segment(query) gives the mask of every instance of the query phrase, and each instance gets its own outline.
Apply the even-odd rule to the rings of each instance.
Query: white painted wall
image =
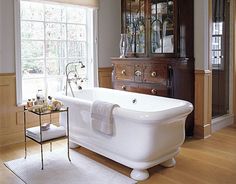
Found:
[[[195,65],[195,69],[198,70],[205,70],[209,69],[208,66],[208,41],[209,43],[208,34],[208,0],[194,0],[194,45]]]
[[[121,22],[121,0],[100,0],[100,7],[98,13],[99,14],[98,21],[98,59],[99,67],[110,67],[111,65],[111,57],[115,57],[119,56],[119,42],[120,38]]]
[[[107,67],[111,66],[110,57],[119,56],[120,24],[121,26],[121,5],[120,0],[100,0],[100,6],[98,18],[99,23],[98,36],[98,57],[99,67]],[[14,0],[0,0],[0,73],[10,73],[15,72],[15,65],[14,36]],[[194,0],[194,22],[195,30],[194,28],[195,36],[194,34],[195,58],[195,69],[208,69],[208,0]]]
[[[99,13],[98,18],[99,24],[98,22],[99,27],[98,34],[98,67],[111,67],[111,62],[110,57],[119,56],[119,42],[120,38],[121,14],[121,0],[100,0],[100,7],[98,13]],[[15,73],[15,62],[14,39],[14,0],[0,0],[0,73]]]
[[[14,0],[0,0],[0,73],[14,73],[15,71],[15,63],[14,40]]]

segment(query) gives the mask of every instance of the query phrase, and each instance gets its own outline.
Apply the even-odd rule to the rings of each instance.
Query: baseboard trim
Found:
[[[207,124],[205,125],[195,125],[194,130],[194,138],[201,139],[205,139],[209,137],[210,137],[212,132],[211,131],[211,124]]]
[[[228,114],[226,115],[224,115],[217,118],[212,119],[212,132],[214,132],[218,131],[223,128],[228,126],[234,124],[234,115]]]

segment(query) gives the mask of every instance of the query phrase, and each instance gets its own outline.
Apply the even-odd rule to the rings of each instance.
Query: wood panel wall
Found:
[[[16,143],[24,141],[23,126],[23,106],[19,107],[16,106],[16,77],[14,73],[10,74],[0,74],[0,147],[7,145]],[[105,68],[99,68],[99,86],[106,88],[112,88],[112,82],[111,78],[112,74],[112,69],[110,66]],[[38,116],[27,112],[27,127],[38,126]],[[52,122],[57,122],[59,117],[58,114],[52,114]],[[49,121],[49,116],[43,116],[42,118],[43,122]]]
[[[23,135],[21,132],[22,127],[22,123],[20,120],[20,116],[19,112],[21,108],[17,108],[16,105],[16,97],[15,90],[16,92],[15,83],[15,75],[13,74],[6,74],[0,76],[0,128],[0,135],[1,139],[0,140],[0,146],[9,144],[17,141],[14,140],[23,140]]]
[[[233,34],[233,61],[234,59],[233,66],[233,106],[234,118],[234,122],[236,126],[236,30],[235,32],[236,28],[236,0],[230,2],[234,3],[233,4],[233,31],[234,29]]]
[[[99,82],[99,87],[110,88],[112,88],[112,67],[107,67],[103,68],[99,68],[98,70]]]
[[[23,126],[23,106],[19,107],[16,106],[16,79],[15,74],[0,74],[0,147],[7,145],[16,143],[24,141]],[[27,113],[27,127],[38,126],[38,120],[39,117],[30,113]],[[54,122],[58,122],[58,117],[60,117],[56,114],[52,114],[52,121]],[[43,122],[49,121],[49,116],[43,116],[42,118]]]
[[[0,147],[11,144],[23,141],[23,107],[16,107],[16,81],[15,74],[0,74]],[[195,120],[194,134],[196,137],[203,138],[210,136],[211,132],[211,96],[212,76],[211,71],[207,70],[196,70],[195,73]],[[100,87],[112,88],[111,78],[112,68],[99,68],[99,81]],[[30,127],[38,125],[38,117],[29,113],[27,116],[28,127]],[[236,113],[236,96],[235,91],[236,85],[234,85],[234,113]],[[52,117],[53,121],[58,121],[58,115],[54,114]],[[234,80],[236,77],[236,67],[234,64]],[[43,117],[43,122],[48,121],[49,117]]]
[[[196,70],[195,73],[195,110],[194,121],[195,125],[194,130],[194,136],[200,138],[206,138],[210,136],[211,134],[212,106],[212,74],[210,70]]]

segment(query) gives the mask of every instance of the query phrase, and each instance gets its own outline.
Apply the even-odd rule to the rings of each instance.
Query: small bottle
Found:
[[[36,98],[38,102],[38,104],[43,104],[43,100],[45,99],[43,93],[44,92],[40,89],[39,89],[36,95]]]
[[[32,106],[35,105],[37,105],[35,101],[35,98],[32,98]]]
[[[52,97],[50,96],[48,96],[48,109],[51,110],[52,110]]]
[[[31,99],[28,99],[27,103],[27,107],[32,107],[32,103]]]
[[[39,96],[36,97],[36,103],[35,101],[36,105],[41,105],[41,101]]]

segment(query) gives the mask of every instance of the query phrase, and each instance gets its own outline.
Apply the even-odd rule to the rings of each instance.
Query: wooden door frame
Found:
[[[233,67],[230,72],[230,78],[231,80],[229,82],[232,80],[232,84],[229,89],[231,94],[230,95],[229,100],[232,101],[232,104],[230,104],[230,114],[233,114],[234,118],[234,124],[236,124],[236,30],[236,0],[230,0],[231,5],[230,10],[231,11],[230,16],[230,20],[234,27],[230,28],[230,37],[232,34],[232,37],[233,43],[230,43],[230,52],[234,53],[230,57],[230,61],[232,62],[230,66],[232,66]],[[209,26],[209,61],[208,66],[211,71],[212,71],[211,60],[211,40],[212,26]],[[212,0],[209,0],[209,25],[212,25]]]

